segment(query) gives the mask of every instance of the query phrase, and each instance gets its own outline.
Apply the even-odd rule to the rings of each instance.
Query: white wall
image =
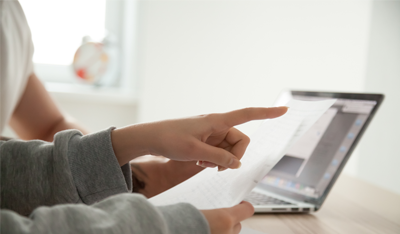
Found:
[[[212,112],[220,112],[247,106],[270,106],[281,90],[286,88],[351,91],[362,91],[364,84],[367,46],[369,31],[370,3],[365,1],[343,1],[338,2],[330,1],[142,1],[139,8],[140,16],[139,44],[141,49],[139,57],[140,66],[142,98],[138,120],[146,121]]]
[[[360,154],[358,168],[358,176],[369,181],[396,192],[400,194],[400,133],[400,1],[375,1],[372,6],[371,25],[369,40],[367,69],[366,80],[366,91],[384,93],[386,96],[382,106],[375,119],[368,130],[360,145]]]
[[[221,112],[249,106],[270,106],[281,90],[289,88],[311,90],[361,91],[364,87],[367,55],[371,2],[367,1],[142,1],[139,6],[139,38],[140,52],[139,56],[142,97],[139,108],[139,121],[149,121],[214,112]],[[356,150],[345,171],[356,176],[358,169],[358,154]],[[250,123],[238,128],[250,135],[259,123]]]

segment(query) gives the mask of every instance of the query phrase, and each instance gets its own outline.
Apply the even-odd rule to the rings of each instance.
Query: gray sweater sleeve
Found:
[[[1,176],[1,233],[209,233],[208,223],[202,214],[190,204],[179,204],[163,207],[153,207],[143,196],[136,194],[127,194],[131,189],[131,177],[129,165],[119,166],[113,151],[111,140],[111,128],[105,131],[85,136],[75,129],[57,133],[53,144],[41,141],[25,141],[13,140],[5,142],[0,140]],[[29,218],[23,217],[30,214]]]

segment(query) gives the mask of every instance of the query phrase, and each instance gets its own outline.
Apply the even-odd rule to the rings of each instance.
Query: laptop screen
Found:
[[[340,172],[344,165],[343,160],[348,158],[348,154],[353,148],[354,143],[366,123],[378,102],[375,100],[361,100],[357,98],[336,97],[337,101],[311,128],[308,132],[294,144],[286,154],[262,180],[260,184],[293,193],[316,199],[323,195],[325,191],[337,172]],[[323,100],[328,98],[308,93],[289,91],[289,93],[282,94],[277,102],[277,106],[285,104],[291,98],[301,100]]]

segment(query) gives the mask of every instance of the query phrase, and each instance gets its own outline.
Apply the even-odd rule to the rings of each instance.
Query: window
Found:
[[[75,52],[80,45],[84,36],[90,36],[94,39],[101,40],[107,32],[116,38],[119,51],[123,51],[126,53],[133,53],[134,43],[132,32],[135,31],[135,1],[95,0],[20,0],[32,32],[32,39],[35,47],[35,51],[33,59],[35,66],[35,71],[40,79],[46,82],[52,82],[71,83],[76,79],[71,66]],[[120,52],[118,56],[122,65],[129,59],[135,58],[132,54],[127,55]],[[127,74],[129,69],[121,67],[119,75],[129,75],[129,79],[133,79],[132,74]],[[125,86],[126,81],[122,77],[118,77],[120,86]],[[129,27],[130,33],[123,33],[125,27]]]

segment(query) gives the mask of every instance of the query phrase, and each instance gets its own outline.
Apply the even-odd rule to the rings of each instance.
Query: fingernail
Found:
[[[204,162],[202,161],[198,161],[197,160],[196,165],[201,167],[205,167],[204,164]]]
[[[233,163],[231,163],[229,168],[233,169],[237,169],[241,167],[241,162],[239,160],[235,159]]]
[[[224,171],[228,168],[223,167],[220,167],[219,165],[218,170],[220,172]]]
[[[234,163],[234,158],[231,158],[229,164],[228,162],[228,166],[232,165],[233,161]]]
[[[206,168],[215,168],[217,165],[213,163],[205,161],[197,161],[196,164],[198,166]]]
[[[205,161],[202,161],[202,166],[205,167],[213,168],[217,167],[217,165],[213,163]]]

